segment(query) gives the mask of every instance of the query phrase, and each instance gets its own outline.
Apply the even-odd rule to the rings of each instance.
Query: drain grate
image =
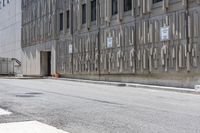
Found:
[[[121,83],[116,86],[123,87],[128,86],[126,84],[122,83]]]
[[[27,98],[34,97],[37,95],[42,95],[44,93],[34,92],[29,92],[27,93],[14,95],[17,97]]]
[[[17,97],[21,97],[25,98],[34,97],[34,95],[21,94],[15,96]]]
[[[24,94],[28,95],[42,95],[44,93],[34,92],[31,92],[27,93]]]

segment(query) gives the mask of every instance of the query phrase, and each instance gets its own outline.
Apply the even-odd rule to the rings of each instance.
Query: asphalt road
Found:
[[[0,79],[0,107],[14,113],[6,116],[0,116],[0,123],[14,122],[29,121],[36,120],[69,132],[72,133],[200,133],[200,95],[164,91],[160,90],[153,90],[141,88],[121,87],[74,82],[49,79],[38,80],[26,80],[4,79]]]

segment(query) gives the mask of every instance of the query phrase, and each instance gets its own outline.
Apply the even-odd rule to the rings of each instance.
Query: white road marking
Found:
[[[60,130],[54,127],[41,123],[37,121],[28,121],[26,122],[22,122],[6,123],[0,124],[0,133],[69,133],[62,130]]]
[[[10,115],[12,113],[10,112],[0,108],[0,116],[3,115]]]

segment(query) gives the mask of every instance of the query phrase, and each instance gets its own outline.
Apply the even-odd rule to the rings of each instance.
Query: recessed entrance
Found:
[[[51,76],[51,52],[49,51],[42,51],[41,54],[41,75],[44,76]]]

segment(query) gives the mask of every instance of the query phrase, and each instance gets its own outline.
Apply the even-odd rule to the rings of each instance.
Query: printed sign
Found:
[[[113,42],[113,41],[112,37],[108,37],[107,40],[107,48],[112,48]]]
[[[73,52],[72,44],[69,44],[69,54],[72,54]]]
[[[168,26],[164,26],[166,27],[161,27],[160,30],[160,40],[162,41],[166,41],[170,40],[170,27]]]

